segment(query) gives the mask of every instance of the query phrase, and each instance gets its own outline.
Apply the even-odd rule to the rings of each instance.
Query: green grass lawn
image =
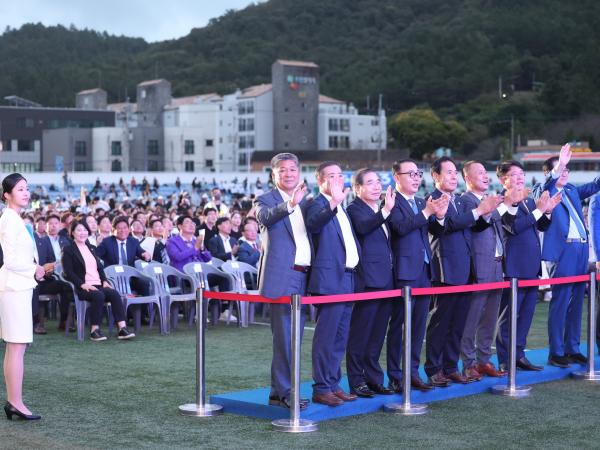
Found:
[[[194,401],[195,334],[183,324],[168,337],[159,336],[157,329],[144,328],[133,342],[119,342],[113,337],[104,343],[80,342],[56,332],[56,322],[48,322],[49,335],[36,337],[26,356],[25,399],[31,409],[43,415],[43,419],[35,424],[0,419],[0,448],[86,448],[110,449],[117,448],[261,448],[456,448],[598,448],[600,444],[597,414],[600,403],[600,386],[570,380],[534,385],[531,398],[516,400],[484,394],[430,404],[430,414],[418,417],[407,417],[378,413],[322,422],[318,432],[304,435],[290,435],[271,431],[269,421],[225,414],[211,419],[179,416],[177,406]],[[267,386],[270,374],[270,330],[268,326],[253,326],[247,329],[220,325],[207,331],[206,368],[208,394]],[[539,304],[527,347],[534,348],[547,346],[546,329],[547,304]],[[310,380],[310,343],[313,332],[306,330],[302,357],[302,380]]]

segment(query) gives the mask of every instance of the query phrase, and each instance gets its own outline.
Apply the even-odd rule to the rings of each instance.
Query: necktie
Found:
[[[499,225],[495,222],[494,223],[494,228],[493,226],[496,244],[496,255],[500,257],[503,256],[503,247],[501,237],[500,239],[499,228],[498,230]]]
[[[120,253],[121,265],[126,265],[127,263],[127,258],[125,250],[125,244],[126,243],[122,242],[120,244]]]
[[[416,216],[419,212],[418,208],[414,199],[415,198],[410,198],[412,199],[408,199],[409,204],[410,204],[413,211]],[[423,249],[424,253],[424,260],[427,264],[430,262],[429,259],[425,246]]]
[[[584,225],[579,216],[567,194],[563,191],[562,201],[567,208],[569,212],[570,217],[574,222],[581,238],[584,239],[588,236],[587,235]]]
[[[168,255],[168,253],[166,249],[166,245],[161,241],[158,242],[161,244],[161,248],[160,252],[163,265],[164,264],[169,265],[170,263],[170,259]]]
[[[258,250],[257,247],[256,243],[254,242],[253,241],[252,246],[254,250]]]

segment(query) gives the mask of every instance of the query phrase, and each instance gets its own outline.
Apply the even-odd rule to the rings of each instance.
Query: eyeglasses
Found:
[[[424,172],[419,170],[419,171],[400,172],[396,173],[399,175],[410,175],[408,176],[412,179],[422,178]]]

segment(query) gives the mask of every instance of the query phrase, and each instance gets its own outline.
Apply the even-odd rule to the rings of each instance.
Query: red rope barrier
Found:
[[[368,292],[352,294],[341,294],[321,296],[302,296],[302,304],[316,304],[335,303],[353,301],[361,301],[399,297],[403,296],[403,290],[395,288],[395,290]],[[456,286],[448,286],[425,288],[415,288],[411,291],[413,296],[438,295],[454,293],[462,293],[509,288],[511,284],[507,281]],[[291,304],[290,297],[285,296],[277,299],[272,299],[254,294],[242,294],[226,292],[204,291],[204,298],[211,299],[278,304]],[[518,281],[518,287],[529,287],[549,285],[587,282],[590,275],[579,275],[568,277],[528,280],[522,280]],[[600,281],[600,272],[596,277]]]
[[[261,303],[280,304],[291,304],[291,298],[285,296],[275,299],[265,297],[255,294],[243,294],[223,292],[211,291],[204,291],[204,298],[211,299],[223,300],[238,301],[244,301]]]
[[[529,287],[549,285],[553,285],[574,283],[585,282],[589,281],[589,275],[580,275],[576,276],[546,279],[522,280],[518,280],[518,287]]]
[[[437,295],[453,293],[459,293],[492,290],[502,289],[510,287],[510,283],[506,280],[501,282],[497,282],[477,284],[456,286],[448,286],[425,288],[415,288],[411,290],[413,296]]]

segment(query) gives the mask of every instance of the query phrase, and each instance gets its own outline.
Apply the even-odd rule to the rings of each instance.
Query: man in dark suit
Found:
[[[472,292],[460,345],[461,358],[463,363],[463,375],[470,380],[477,381],[484,375],[492,377],[500,377],[506,373],[497,370],[490,360],[492,353],[492,345],[494,341],[502,292],[502,289]],[[485,222],[474,225],[470,230],[470,244],[475,282],[482,283],[499,282],[503,281],[503,270],[502,263],[505,252],[503,241],[504,235],[502,224],[502,216],[508,212],[508,208],[513,202],[510,195],[506,195],[503,202],[490,214],[484,216]],[[477,161],[467,161],[463,167],[463,174],[468,191],[460,197],[465,210],[471,210],[478,207],[486,195],[490,180],[484,165]]]
[[[342,204],[350,189],[344,189],[344,179],[340,166],[334,162],[327,161],[320,164],[317,170],[317,181],[319,185],[320,193],[309,206],[307,212],[307,230],[312,234],[315,250],[315,257],[309,279],[308,292],[316,295],[349,294],[355,291],[355,274],[360,258],[360,247],[352,228],[350,220]],[[352,302],[317,304],[317,322],[313,339],[312,357],[313,369],[313,402],[337,407],[347,401],[356,400],[357,395],[345,393],[339,385],[341,378],[341,363],[346,349],[352,308]]]
[[[347,211],[360,244],[362,255],[357,274],[357,292],[369,292],[390,290],[394,288],[393,263],[390,238],[391,234],[387,221],[395,202],[395,195],[391,187],[386,190],[385,203],[380,207],[379,202],[382,190],[381,180],[373,169],[359,169],[354,175],[352,184],[357,196],[348,206]],[[388,299],[355,302],[352,312],[346,357],[348,380],[352,392],[361,397],[372,397],[376,394],[392,395],[394,391],[384,386],[384,373],[379,363],[379,359],[388,326],[393,300]]]
[[[432,251],[431,267],[433,284],[437,286],[460,286],[472,281],[470,235],[470,227],[477,223],[480,227],[485,222],[482,217],[496,208],[500,198],[491,195],[480,202],[476,208],[465,208],[460,198],[455,197],[454,192],[458,185],[458,173],[454,161],[450,158],[445,156],[433,161],[431,168],[431,174],[436,188],[431,196],[434,200],[446,195],[450,201],[444,220],[444,229],[437,228],[432,230],[430,239]],[[433,312],[428,325],[426,337],[426,357],[425,370],[432,385],[444,387],[451,382],[466,383],[476,380],[463,376],[458,370],[458,362],[460,355],[460,344],[465,324],[465,320],[469,307],[470,295],[462,293],[435,296]]]
[[[114,235],[104,238],[96,250],[96,255],[103,261],[104,267],[112,265],[128,265],[135,268],[135,259],[142,259],[146,261],[150,261],[152,255],[142,249],[139,241],[130,235],[129,220],[127,216],[117,216],[113,221],[113,231]],[[132,289],[144,296],[150,292],[150,287],[147,281],[134,278],[131,284]]]
[[[444,225],[441,221],[446,213],[449,201],[447,195],[434,199],[430,197],[427,201],[415,196],[419,189],[423,174],[413,160],[406,159],[394,163],[393,168],[396,191],[395,205],[391,212],[390,223],[392,231],[392,248],[394,259],[395,288],[412,287],[430,287],[430,263],[432,256],[429,242],[428,231],[443,230]],[[389,387],[398,393],[402,393],[402,367],[400,361],[402,352],[404,320],[411,320],[412,333],[411,348],[411,386],[423,391],[432,389],[431,385],[423,381],[419,375],[420,354],[422,347],[429,308],[429,297],[423,296],[414,299],[411,319],[404,317],[404,299],[394,302],[387,341],[387,369],[389,381]]]
[[[237,260],[248,264],[252,266],[256,267],[260,257],[260,250],[259,245],[257,242],[257,224],[253,221],[247,221],[245,220],[242,226],[242,238],[238,241],[239,245],[239,249],[237,255]]]
[[[550,158],[543,163],[543,170],[546,177],[545,182],[534,187],[533,196],[538,198],[544,190],[552,194],[561,193],[561,204],[554,209],[551,223],[544,235],[542,253],[542,260],[546,262],[550,278],[588,274],[589,246],[589,236],[582,210],[582,201],[600,191],[600,177],[596,177],[594,181],[578,186],[569,183],[569,169],[567,168],[571,155],[570,145],[566,144],[561,150],[560,155]],[[563,368],[569,367],[570,363],[587,364],[587,359],[580,351],[580,342],[583,301],[586,287],[584,283],[553,285],[548,318],[549,342],[549,364]]]
[[[231,220],[227,217],[220,217],[216,222],[216,227],[218,231],[218,234],[212,237],[207,243],[207,247],[213,257],[226,261],[232,259],[232,257],[236,256],[239,249],[239,245],[236,239],[230,236],[231,232]]]
[[[59,330],[64,330],[69,306],[74,300],[73,293],[69,284],[57,279],[54,275],[57,263],[50,239],[47,235],[42,237],[34,232],[34,237],[39,257],[38,264],[44,267],[46,273],[43,279],[39,281],[38,286],[34,289],[33,300],[34,333],[39,334],[46,334],[43,315],[39,315],[39,295],[60,295],[60,311],[61,319],[59,325]]]
[[[152,253],[152,260],[163,264],[170,265],[170,259],[166,247],[165,239],[164,234],[164,226],[161,220],[157,218],[152,220],[149,225],[150,227],[150,237],[145,239],[154,239],[154,247]]]
[[[521,200],[513,204],[502,218],[505,235],[505,247],[504,270],[505,278],[532,279],[537,279],[541,273],[541,247],[538,232],[547,230],[550,224],[550,217],[545,213],[550,213],[556,204],[557,199],[551,199],[547,191],[539,197],[537,201],[528,196],[528,192],[525,188],[525,175],[523,167],[519,162],[511,160],[500,163],[497,169],[497,175],[500,182],[506,191],[516,190],[522,193]],[[537,287],[524,287],[518,289],[517,310],[517,367],[522,370],[537,371],[543,370],[543,367],[532,364],[526,357],[524,352],[528,333],[533,319],[537,297]],[[496,342],[498,359],[502,371],[506,370],[508,362],[510,290],[505,289],[501,303],[501,311]]]
[[[297,157],[290,153],[279,153],[270,160],[275,188],[256,199],[256,217],[260,225],[263,238],[263,251],[259,261],[258,284],[260,294],[273,299],[294,294],[306,294],[307,279],[313,257],[312,243],[305,227],[305,217],[307,202],[304,198],[307,190],[305,185],[299,182],[300,169]],[[271,327],[273,338],[273,354],[271,368],[271,389],[269,397],[269,404],[290,408],[291,339],[290,334],[291,310],[290,305],[274,304],[271,307]],[[300,408],[305,409],[309,403],[308,399],[300,399]],[[304,328],[305,314],[301,314],[301,335]]]

